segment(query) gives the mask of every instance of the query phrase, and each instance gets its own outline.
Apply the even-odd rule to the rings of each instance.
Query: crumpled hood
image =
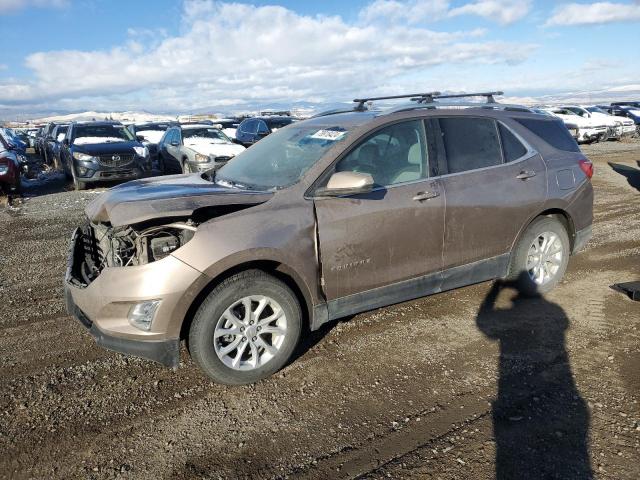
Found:
[[[183,217],[190,216],[195,209],[227,205],[255,205],[267,202],[274,193],[251,191],[217,185],[201,178],[200,174],[188,174],[186,175],[175,175],[131,181],[115,187],[102,194],[90,203],[84,210],[92,223],[109,223],[113,226],[121,226],[130,225],[158,218]]]
[[[245,150],[245,147],[237,144],[224,143],[208,140],[210,139],[192,139],[186,138],[184,141],[185,146],[188,147],[197,152],[209,156],[225,156],[232,157],[240,153]]]

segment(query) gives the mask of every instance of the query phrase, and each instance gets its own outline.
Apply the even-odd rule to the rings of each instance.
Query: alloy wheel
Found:
[[[531,279],[538,285],[544,285],[553,280],[557,274],[562,264],[564,252],[562,241],[557,234],[548,231],[538,235],[531,244],[527,256],[526,269]]]
[[[287,333],[287,319],[283,309],[274,299],[261,295],[251,295],[234,302],[220,317],[215,327],[213,341],[215,351],[218,357],[226,366],[235,370],[253,370],[264,365],[276,356],[283,344]]]

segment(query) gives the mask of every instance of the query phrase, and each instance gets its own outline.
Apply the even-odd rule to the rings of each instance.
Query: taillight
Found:
[[[580,161],[579,159],[579,166],[581,169],[589,179],[591,179],[593,175],[594,170],[593,163],[590,161],[585,159],[581,159]]]

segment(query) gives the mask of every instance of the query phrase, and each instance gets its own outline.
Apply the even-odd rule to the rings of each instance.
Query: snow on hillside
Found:
[[[63,122],[78,121],[103,120],[112,120],[124,122],[168,121],[176,118],[168,115],[162,115],[145,112],[126,111],[124,112],[106,112],[86,111],[88,112],[75,113],[63,115],[57,115],[35,119],[32,120],[33,123]]]

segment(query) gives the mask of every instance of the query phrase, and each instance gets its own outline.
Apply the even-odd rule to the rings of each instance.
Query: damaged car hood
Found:
[[[186,174],[138,180],[120,185],[109,190],[98,197],[87,206],[85,211],[91,223],[109,223],[114,227],[134,224],[159,218],[188,217],[196,210],[201,208],[231,205],[255,205],[267,202],[274,193],[259,191],[252,191],[218,185],[202,178],[199,174]]]

